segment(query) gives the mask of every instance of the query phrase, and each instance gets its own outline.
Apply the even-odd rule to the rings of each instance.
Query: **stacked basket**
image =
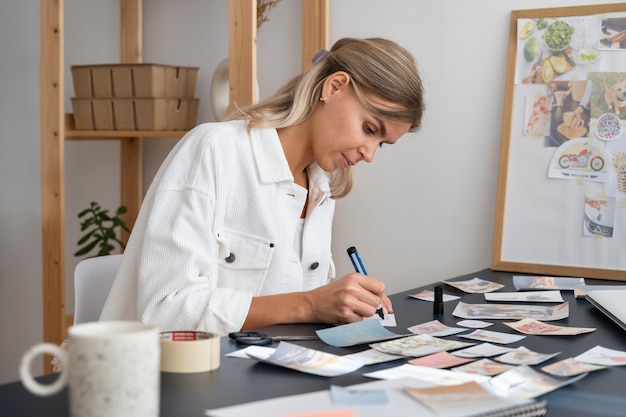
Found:
[[[71,100],[74,113],[76,130],[157,131],[171,131],[188,130],[195,126],[199,100],[194,95],[198,68],[151,64],[115,64],[111,65],[87,65],[71,67],[75,96]]]

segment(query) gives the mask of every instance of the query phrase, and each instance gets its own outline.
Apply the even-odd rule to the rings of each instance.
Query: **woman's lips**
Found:
[[[345,155],[342,154],[342,166],[343,168],[347,168],[349,166],[354,165],[351,161],[347,159]]]

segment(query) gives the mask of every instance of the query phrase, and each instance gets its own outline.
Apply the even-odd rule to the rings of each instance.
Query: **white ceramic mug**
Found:
[[[37,395],[49,397],[69,385],[70,413],[72,417],[95,415],[106,417],[132,416],[137,417],[158,417],[160,406],[160,352],[159,331],[155,327],[134,321],[112,321],[110,322],[91,322],[72,326],[69,330],[68,350],[65,350],[56,345],[48,343],[40,343],[27,350],[22,357],[19,371],[22,382],[28,390]],[[62,370],[59,376],[53,383],[46,385],[41,384],[34,379],[31,372],[31,363],[34,358],[43,353],[54,355],[62,362]]]

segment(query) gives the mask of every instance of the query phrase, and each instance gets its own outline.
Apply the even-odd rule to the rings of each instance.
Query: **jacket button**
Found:
[[[235,254],[231,253],[230,253],[228,257],[225,258],[225,261],[228,263],[232,263],[234,262],[236,258]]]
[[[317,262],[315,262],[311,264],[310,267],[311,270],[315,270],[319,267],[319,263]]]

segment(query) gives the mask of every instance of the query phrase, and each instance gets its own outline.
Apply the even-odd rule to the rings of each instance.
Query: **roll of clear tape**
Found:
[[[220,365],[220,337],[216,335],[206,332],[188,331],[174,331],[170,332],[164,332],[160,334],[161,356],[161,371],[175,373],[192,373],[205,372],[217,369]]]

